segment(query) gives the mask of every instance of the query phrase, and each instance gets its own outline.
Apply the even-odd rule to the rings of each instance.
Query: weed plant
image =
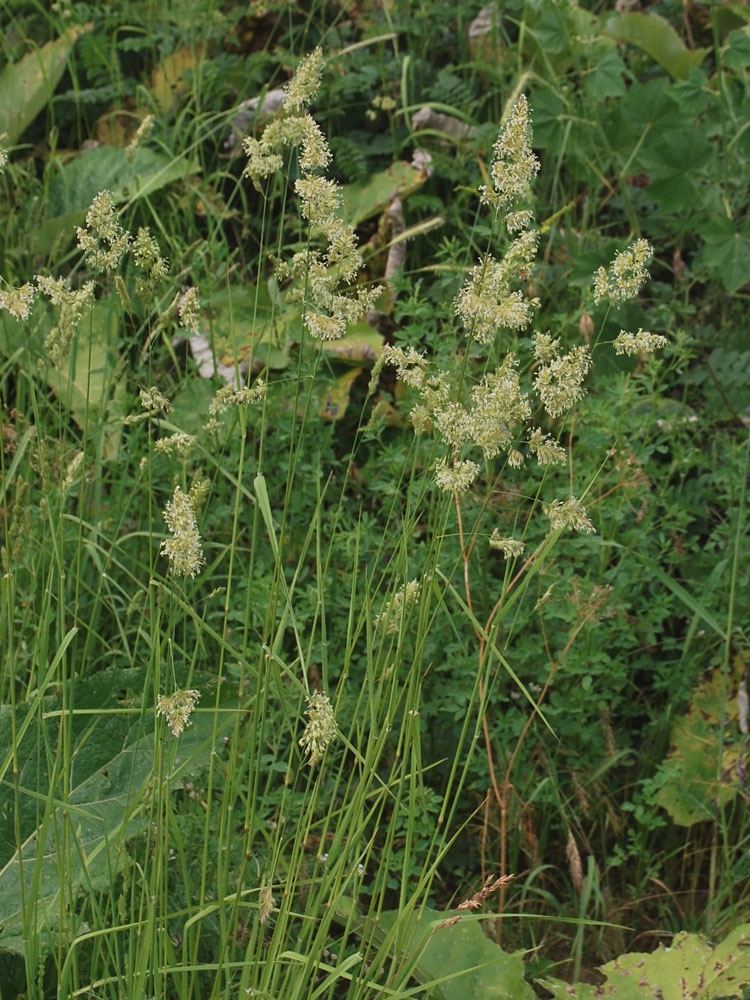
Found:
[[[587,236],[603,196],[591,177],[611,176],[606,150],[556,131],[563,116],[544,103],[574,100],[566,80],[595,72],[585,51],[567,51],[586,12],[561,6],[562,48],[539,47],[523,64],[525,31],[548,41],[555,26],[511,6],[490,37],[517,48],[520,72],[490,88],[455,64],[436,70],[413,10],[395,9],[386,28],[414,40],[409,62],[387,41],[366,40],[361,62],[353,22],[342,17],[270,18],[269,52],[249,60],[222,44],[243,15],[197,3],[179,24],[155,3],[143,32],[128,27],[113,75],[102,42],[121,21],[114,9],[81,38],[79,71],[53,112],[81,137],[113,99],[140,101],[139,59],[152,58],[152,122],[139,112],[127,155],[112,160],[109,144],[76,175],[41,171],[12,151],[3,176],[8,225],[3,254],[3,540],[0,771],[0,977],[2,996],[313,997],[446,996],[470,966],[467,941],[478,920],[503,948],[529,949],[529,974],[563,963],[575,979],[647,935],[701,928],[725,932],[746,916],[743,727],[722,730],[695,822],[675,826],[664,804],[671,721],[685,711],[707,666],[719,666],[722,719],[744,670],[747,569],[742,559],[747,442],[732,432],[707,439],[696,413],[695,363],[713,344],[685,331],[692,300],[666,286],[663,246],[650,266],[676,207],[661,194],[645,217],[639,191],[620,186],[604,240]],[[417,164],[409,266],[393,270],[403,209],[390,188],[375,213],[358,216],[354,196],[419,139],[431,145],[433,176]],[[284,83],[283,104],[228,150],[230,87],[247,68],[254,93]],[[479,126],[455,155],[409,124],[422,98]],[[118,185],[100,184],[60,236],[44,225],[116,161]],[[740,45],[730,43],[732,79],[707,104],[726,116],[747,80]],[[571,128],[617,129],[597,105],[602,90],[588,84]],[[519,955],[504,955],[503,987],[532,996]],[[54,24],[30,7],[11,16],[7,56],[29,25]],[[19,246],[21,191],[39,228],[34,256]],[[176,65],[149,50],[173,32]],[[711,277],[710,238],[692,259]],[[305,58],[270,55],[274,37]],[[716,132],[707,109],[695,127]],[[211,61],[195,54],[223,42]],[[343,111],[360,109],[357,129]]]

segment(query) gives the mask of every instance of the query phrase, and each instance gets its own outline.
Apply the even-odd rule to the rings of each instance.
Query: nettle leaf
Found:
[[[361,367],[356,367],[339,376],[320,380],[316,386],[314,394],[320,418],[330,422],[339,421],[344,415],[348,406],[352,387],[359,375],[363,373],[365,369]]]
[[[700,65],[710,50],[706,48],[689,50],[669,22],[659,15],[630,12],[611,17],[604,24],[603,32],[620,42],[634,45],[648,54],[665,69],[673,79],[687,79],[692,68]]]
[[[670,90],[671,95],[685,114],[697,119],[715,98],[714,93],[710,90],[708,78],[702,70],[693,67],[687,79],[673,84]]]
[[[657,772],[656,781],[660,786],[656,800],[668,812],[675,823],[684,826],[715,818],[717,808],[721,808],[736,797],[741,787],[743,748],[737,743],[732,743],[732,733],[739,736],[739,701],[737,696],[747,666],[740,655],[734,658],[730,676],[726,678],[717,667],[694,692],[689,711],[674,724],[672,735],[672,750]],[[717,776],[719,757],[721,765]]]
[[[4,143],[9,146],[15,144],[26,129],[50,100],[65,69],[68,57],[78,37],[94,25],[71,26],[57,40],[51,41],[25,56],[16,63],[7,65],[0,76],[0,135],[5,134]]]
[[[233,721],[234,701],[227,701],[217,721],[213,710],[194,711],[191,724],[177,740],[164,729],[164,767],[158,775],[153,710],[128,709],[120,701],[124,689],[143,689],[144,670],[110,669],[91,681],[76,681],[72,713],[72,755],[67,794],[63,802],[63,774],[57,763],[57,740],[61,703],[58,695],[46,698],[42,704],[43,718],[29,726],[16,753],[21,767],[15,786],[7,781],[0,788],[0,812],[6,831],[0,843],[0,951],[22,953],[25,921],[31,920],[38,931],[53,932],[62,912],[61,895],[106,889],[125,860],[126,841],[143,833],[149,825],[149,788],[153,780],[168,780],[172,789],[180,787],[184,776],[207,763]],[[11,737],[10,706],[0,707],[0,756],[6,755]],[[15,844],[14,813],[19,826],[22,844]],[[13,709],[23,717],[23,707]]]
[[[738,230],[730,219],[720,218],[711,221],[705,225],[702,232],[704,244],[700,259],[709,272],[721,280],[726,290],[731,294],[750,282],[750,222],[745,222]]]
[[[610,97],[622,97],[626,92],[626,86],[623,78],[627,71],[625,64],[616,51],[612,49],[601,56],[596,62],[586,80],[586,88],[590,98],[596,101],[601,101]]]
[[[609,114],[601,121],[611,148],[623,165],[628,164],[628,170],[632,169],[632,156],[634,148],[640,150],[640,156],[644,155],[651,146],[660,143],[665,133],[686,130],[686,120],[671,92],[672,86],[666,77],[660,77],[643,83],[637,82],[629,87],[625,96],[611,105]],[[534,123],[536,137],[536,117]],[[691,120],[689,127],[694,127]]]
[[[739,71],[750,65],[750,24],[731,33],[729,37],[729,43],[723,54],[723,61],[725,66],[732,70]]]
[[[750,985],[750,923],[735,928],[721,944],[714,947],[703,936],[684,932],[676,935],[670,946],[660,945],[655,952],[626,954],[599,968],[608,979],[600,987],[584,984],[573,985],[556,979],[540,979],[536,982],[550,992],[555,1000],[569,1000],[573,997],[583,1000],[598,1000],[605,997],[609,1000],[654,1000],[655,995],[664,1000],[684,1000],[688,997],[710,1000],[720,997],[743,997],[743,986]]]
[[[715,148],[698,129],[689,127],[677,133],[668,132],[660,143],[649,146],[638,158],[638,166],[652,178],[647,193],[665,212],[675,212],[692,207],[698,200],[696,183],[701,172],[713,162]]]
[[[189,94],[190,86],[187,76],[196,71],[204,60],[206,47],[204,42],[191,46],[183,46],[170,54],[153,70],[151,77],[151,87],[157,104],[164,113],[176,112]]]
[[[560,97],[550,89],[537,92],[532,95],[531,102],[531,116],[533,121],[534,135],[534,146],[541,149],[556,150],[561,142],[564,132],[564,115],[567,111],[566,106]]]

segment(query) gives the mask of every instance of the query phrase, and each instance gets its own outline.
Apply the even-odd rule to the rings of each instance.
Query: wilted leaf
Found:
[[[205,54],[205,43],[192,46],[184,46],[169,55],[154,69],[151,79],[151,88],[159,108],[164,112],[176,111],[182,102],[189,89],[186,73],[195,69],[203,61]]]
[[[94,25],[72,26],[57,39],[28,54],[16,63],[7,65],[0,76],[0,135],[5,132],[4,145],[14,145],[28,126],[50,100],[64,71],[68,57],[78,37]]]
[[[216,372],[229,381],[233,378],[236,366],[243,372],[250,368],[257,370],[264,367],[283,369],[289,364],[288,345],[290,337],[290,324],[297,315],[297,310],[284,312],[283,305],[278,305],[265,283],[256,288],[231,286],[218,291],[204,301],[205,312],[209,321],[206,325],[205,335],[201,337],[202,377],[212,377]],[[196,346],[192,342],[196,338],[190,338],[194,357]]]
[[[629,12],[607,19],[603,29],[604,33],[620,42],[634,45],[644,51],[660,64],[673,79],[685,80],[689,77],[691,69],[700,65],[710,50],[706,48],[689,50],[669,22],[659,15]]]
[[[695,128],[684,128],[679,136],[671,133],[666,134],[663,142],[651,144],[638,158],[638,165],[649,175],[651,182],[648,188],[648,194],[665,212],[678,212],[694,205],[699,195],[695,182],[699,180],[702,171],[711,165],[715,147]]]
[[[334,379],[323,380],[320,385],[315,387],[319,408],[318,415],[325,420],[332,421],[340,420],[346,411],[349,402],[351,387],[359,375],[365,370],[361,367],[357,367]]]
[[[660,786],[656,799],[669,813],[675,823],[684,826],[714,818],[717,810],[735,798],[741,786],[744,772],[741,766],[742,748],[731,741],[732,727],[740,728],[738,693],[747,667],[740,655],[734,657],[731,674],[725,679],[721,670],[716,667],[694,693],[688,713],[676,721],[672,734],[672,750],[657,772]],[[716,776],[720,752],[721,758],[720,774]]]
[[[339,360],[358,364],[363,363],[374,363],[380,355],[385,339],[366,322],[361,321],[348,326],[346,336],[336,341],[323,342],[322,347],[325,353],[333,355]]]

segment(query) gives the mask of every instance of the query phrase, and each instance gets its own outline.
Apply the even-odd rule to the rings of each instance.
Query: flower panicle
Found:
[[[295,191],[300,200],[301,214],[308,222],[313,236],[322,236],[326,242],[325,251],[306,250],[277,265],[277,277],[282,280],[289,279],[297,284],[289,293],[289,300],[303,303],[303,323],[310,336],[322,342],[342,339],[348,325],[358,322],[371,310],[382,291],[380,286],[348,290],[361,270],[362,261],[354,228],[340,218],[340,190],[337,183],[315,173],[328,167],[331,157],[327,141],[317,123],[306,110],[319,87],[323,64],[322,51],[317,49],[301,62],[294,76],[286,86],[281,116],[267,125],[260,138],[246,137],[242,144],[249,160],[244,172],[261,191],[261,182],[284,167],[283,150],[294,147],[299,148],[299,165],[302,175],[295,183]]]
[[[531,144],[532,139],[531,120],[527,98],[523,93],[511,109],[494,147],[494,158],[491,166],[492,188],[483,188],[480,194],[486,203],[505,209],[525,196],[530,184],[540,167],[539,161],[532,151]]]
[[[309,105],[315,97],[319,89],[323,70],[323,56],[321,48],[317,47],[314,51],[301,60],[292,78],[284,87],[284,109],[293,114],[297,114]]]
[[[566,500],[555,499],[549,504],[543,504],[543,510],[550,522],[550,531],[565,530],[573,530],[583,533],[595,533],[595,529],[582,503],[572,495]]]
[[[36,275],[35,279],[38,292],[48,297],[52,305],[59,307],[57,322],[51,329],[44,341],[45,352],[55,368],[61,369],[65,360],[69,356],[74,337],[85,310],[93,300],[94,292],[94,281],[88,281],[76,289],[72,289],[67,279],[60,278],[56,279],[42,275]]]
[[[622,330],[613,342],[615,353],[619,355],[645,355],[664,348],[668,342],[666,337],[640,329],[634,334]]]
[[[511,537],[501,537],[498,527],[494,528],[489,540],[490,547],[501,552],[505,559],[511,559],[519,557],[525,552],[525,543]]]
[[[193,489],[186,495],[178,485],[171,500],[167,503],[163,516],[172,537],[164,540],[161,546],[161,552],[167,556],[170,564],[169,569],[171,576],[194,577],[204,563],[202,548],[196,520],[196,509],[199,505]]]
[[[607,269],[600,267],[596,272],[594,278],[594,300],[597,304],[607,299],[614,306],[618,306],[637,295],[649,276],[647,267],[653,256],[653,249],[646,239],[641,238],[635,241],[627,250],[618,252]]]
[[[87,213],[85,228],[77,227],[78,246],[84,251],[88,262],[93,269],[106,272],[113,271],[117,266],[130,245],[131,239],[130,233],[119,225],[111,192],[104,190],[96,195]]]
[[[221,387],[216,393],[209,407],[209,415],[214,418],[225,412],[231,407],[244,407],[262,401],[265,397],[267,388],[266,384],[261,378],[257,378],[252,386],[243,386],[238,389],[232,384]]]
[[[31,308],[36,292],[35,286],[28,282],[17,288],[11,288],[6,291],[0,291],[0,308],[10,313],[15,319],[24,320],[29,318]]]
[[[168,696],[158,695],[157,699],[156,714],[165,718],[168,726],[174,737],[179,737],[188,725],[192,724],[190,719],[192,712],[200,697],[200,692],[196,690],[187,690],[181,689]]]
[[[302,736],[297,743],[308,756],[307,764],[312,767],[322,760],[328,747],[338,737],[338,731],[332,706],[327,695],[316,690],[308,700],[308,707],[305,713],[309,718]]]
[[[374,628],[388,634],[396,634],[400,629],[403,617],[408,610],[419,598],[422,587],[421,582],[415,579],[407,582],[390,598],[382,612],[375,616],[373,623]]]

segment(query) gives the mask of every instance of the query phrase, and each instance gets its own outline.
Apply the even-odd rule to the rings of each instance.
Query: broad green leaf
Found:
[[[418,189],[425,183],[427,176],[426,170],[416,168],[404,161],[396,161],[384,171],[371,175],[365,182],[346,185],[342,188],[342,198],[345,221],[355,227],[365,220],[384,211],[395,196],[404,198]]]
[[[184,157],[173,158],[146,147],[137,149],[130,158],[123,147],[102,146],[84,152],[61,168],[51,181],[48,188],[46,219],[34,239],[34,252],[48,253],[56,241],[72,239],[76,227],[84,224],[87,211],[96,195],[104,189],[110,190],[116,205],[143,197],[179,179],[183,179],[195,169],[195,163]]]
[[[10,146],[15,144],[28,126],[50,100],[64,71],[68,57],[78,37],[94,25],[69,27],[57,40],[46,43],[41,48],[29,53],[16,63],[7,65],[0,76],[0,136],[4,133],[3,144]]]
[[[122,316],[119,300],[115,296],[100,300],[82,318],[71,355],[68,371],[64,373],[47,364],[44,370],[47,383],[66,406],[79,427],[91,433],[100,427],[104,435],[103,457],[109,460],[116,459],[122,432],[122,421],[127,409],[127,391],[124,378],[117,365],[116,347]]]
[[[35,303],[30,320],[18,321],[5,312],[0,317],[0,349],[8,355],[21,348],[27,350],[32,360],[37,364],[47,384],[54,392],[79,426],[90,434],[104,433],[103,457],[114,460],[118,452],[123,418],[126,414],[126,384],[119,368],[116,347],[122,315],[119,299],[113,296],[98,301],[82,315],[65,370],[54,368],[45,355],[44,340],[58,320],[56,309],[39,301]]]
[[[726,218],[720,218],[711,221],[703,227],[702,234],[705,243],[700,258],[711,274],[721,279],[726,290],[731,294],[750,282],[750,223],[746,222],[737,230],[732,221]]]
[[[164,770],[157,776],[153,713],[124,713],[117,700],[122,687],[143,688],[143,671],[110,669],[93,681],[76,681],[72,716],[73,744],[68,796],[62,801],[62,774],[58,770],[54,787],[50,789],[49,762],[53,762],[61,704],[59,695],[44,699],[45,719],[31,725],[17,755],[22,765],[18,780],[18,820],[23,841],[19,848],[13,841],[14,822],[9,822],[2,843],[0,882],[0,950],[21,952],[24,915],[33,910],[33,922],[38,932],[53,930],[60,915],[60,893],[104,889],[123,863],[125,842],[148,827],[149,786],[155,777],[168,780],[171,788],[179,787],[187,771],[206,765],[233,720],[233,711],[224,711],[216,721],[212,710],[193,712],[192,723],[177,740],[162,726]],[[7,779],[0,789],[0,816],[12,816],[15,806],[15,790]],[[0,713],[1,750],[10,738],[10,707],[2,706]],[[76,715],[83,707],[97,711]],[[237,708],[237,702],[228,702],[225,708]]]
[[[700,65],[710,50],[706,48],[691,50],[687,48],[669,22],[659,15],[630,12],[611,17],[604,23],[603,32],[619,42],[635,45],[653,58],[674,79],[687,80],[692,68]]]
[[[733,661],[731,675],[725,679],[720,669],[714,669],[703,683],[695,690],[688,713],[677,720],[673,726],[670,754],[658,769],[656,779],[660,786],[656,799],[677,825],[686,826],[714,818],[717,810],[736,797],[741,788],[740,759],[743,751],[740,745],[732,742],[732,732],[739,737],[739,711],[737,693],[747,666],[739,655]],[[721,766],[719,775],[716,770],[721,752]]]
[[[652,1000],[657,996],[664,1000],[684,1000],[689,997],[698,1000],[712,1000],[719,997],[743,997],[743,986],[750,985],[750,923],[735,928],[721,944],[714,947],[701,935],[683,932],[675,936],[670,946],[660,945],[655,952],[626,954],[601,967],[600,971],[607,977],[605,983],[597,987],[584,984],[571,985],[556,979],[540,979],[536,982],[552,993],[554,1000],[591,1000],[605,996],[617,1000]]]
[[[541,90],[531,96],[531,113],[534,129],[534,147],[542,149],[557,150],[564,134],[564,116],[567,109],[561,98],[551,90]]]
[[[534,14],[530,14],[525,17],[530,29],[529,35],[525,40],[533,51],[532,41],[559,70],[571,65],[577,57],[582,38],[589,39],[596,34],[593,14],[578,4],[556,5],[542,3],[537,6],[536,13],[540,14],[535,21]],[[526,8],[530,11],[534,5],[528,4]]]
[[[427,909],[418,914],[414,914],[406,926],[401,911],[387,911],[381,914],[378,921],[381,932],[396,931],[403,956],[414,956],[414,975],[418,982],[435,984],[430,995],[441,1000],[465,1000],[470,997],[486,1000],[534,1000],[535,995],[523,977],[523,952],[507,953],[485,936],[477,919],[454,911],[443,912]],[[458,915],[460,920],[450,927],[440,925]]]

